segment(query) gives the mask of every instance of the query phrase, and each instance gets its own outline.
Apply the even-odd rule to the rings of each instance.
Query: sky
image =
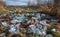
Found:
[[[24,6],[28,5],[28,2],[30,1],[31,4],[34,4],[32,3],[37,4],[37,1],[35,0],[4,0],[4,1],[6,4],[6,5],[10,6],[8,5],[19,6],[25,5]]]
[[[6,5],[10,6],[8,5],[19,6],[23,6],[21,5],[27,6],[29,1],[30,1],[31,4],[34,4],[32,3],[37,4],[37,1],[35,0],[5,0],[3,1],[7,4]]]
[[[7,6],[8,5],[19,6],[26,5],[24,6],[28,5],[28,2],[30,1],[31,4],[34,4],[32,3],[37,4],[37,0],[8,0],[3,0]],[[44,2],[48,2],[48,0],[40,0],[40,3],[43,4]]]
[[[28,5],[28,4],[27,0],[5,0],[4,3],[5,1],[6,5],[10,5],[17,6]]]

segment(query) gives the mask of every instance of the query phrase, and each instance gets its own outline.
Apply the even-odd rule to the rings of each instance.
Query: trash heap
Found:
[[[58,26],[57,25],[55,25],[55,23],[58,23],[59,20],[54,17],[54,16],[50,16],[50,15],[44,14],[39,12],[19,12],[14,10],[13,11],[9,11],[10,13],[9,14],[4,14],[3,15],[2,14],[0,15],[0,34],[4,33],[4,35],[5,37],[12,37],[13,35],[18,35],[22,37],[29,37],[29,35],[31,35],[30,37],[33,36],[33,37],[40,37],[41,36],[41,37],[48,37],[49,36],[49,37],[53,37],[53,34],[52,33],[48,33],[52,31],[52,32],[55,32],[55,31],[60,32],[56,30],[56,26],[58,28]],[[54,23],[54,24],[53,23]],[[60,26],[60,25],[59,26]],[[60,27],[59,27],[60,28]],[[32,34],[32,35],[31,34]],[[0,35],[1,36],[1,35]],[[3,35],[2,36],[3,36]],[[24,36],[23,35],[24,35]],[[17,36],[16,37],[17,37]]]

